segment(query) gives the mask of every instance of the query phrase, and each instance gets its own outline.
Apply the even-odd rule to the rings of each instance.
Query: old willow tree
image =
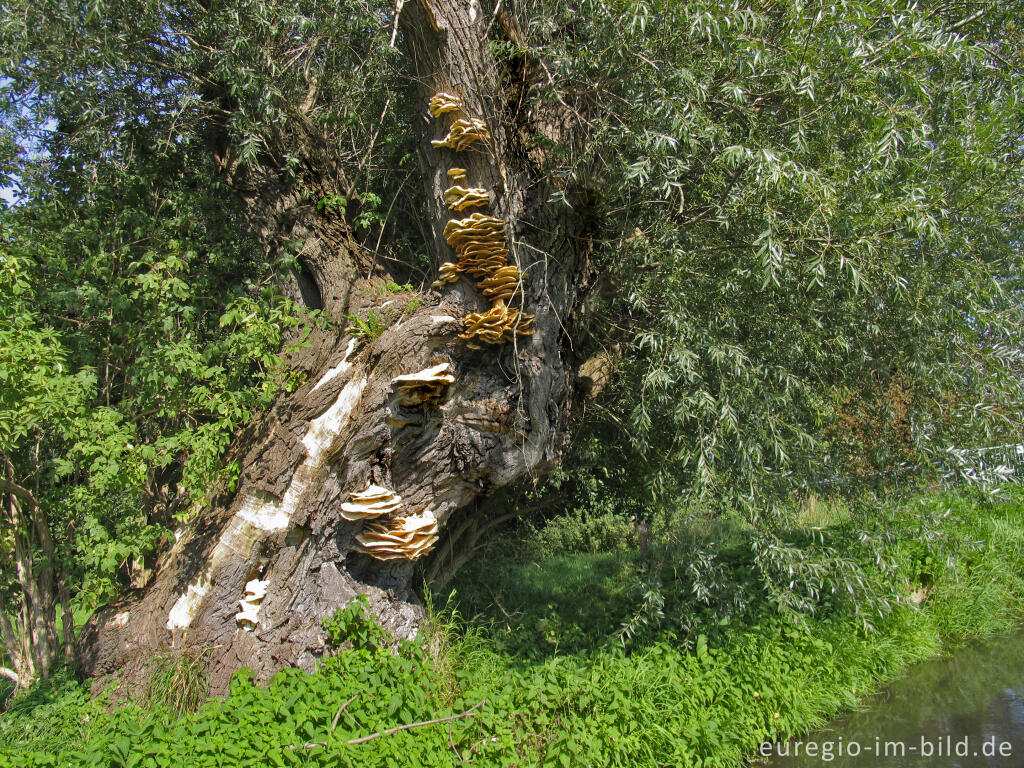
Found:
[[[941,450],[1020,434],[1021,9],[1012,4],[850,2],[834,3],[489,0],[97,2],[11,2],[2,18],[3,167],[18,199],[4,214],[2,412],[0,628],[11,676],[26,684],[76,646],[83,674],[137,679],[159,649],[196,649],[208,659],[215,693],[244,665],[264,679],[285,664],[310,668],[324,651],[322,620],[361,592],[396,636],[416,630],[424,574],[450,570],[484,531],[517,512],[513,498],[560,463],[576,430],[574,483],[597,462],[621,503],[692,499],[745,508],[763,535],[763,574],[793,572],[769,510],[793,478],[833,473],[846,457],[880,470],[908,461],[927,468]],[[75,639],[72,612],[104,604]]]

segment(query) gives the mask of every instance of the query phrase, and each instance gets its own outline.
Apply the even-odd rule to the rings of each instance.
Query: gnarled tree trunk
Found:
[[[561,115],[530,106],[528,64],[503,83],[486,38],[496,19],[473,0],[406,0],[400,26],[422,94],[423,112],[411,122],[421,133],[420,154],[439,262],[455,259],[442,234],[448,219],[470,215],[450,212],[443,198],[451,167],[466,168],[469,185],[488,189],[492,201],[485,213],[505,220],[509,261],[525,273],[522,311],[535,315],[533,335],[516,336],[513,342],[476,348],[459,337],[467,313],[485,311],[490,303],[466,277],[426,296],[414,311],[402,311],[409,297],[383,297],[368,273],[374,258],[356,247],[342,219],[323,214],[283,192],[272,204],[304,239],[302,291],[345,329],[345,316],[391,301],[398,319],[377,338],[322,330],[291,362],[310,373],[305,385],[280,400],[231,450],[242,469],[236,494],[223,496],[178,535],[172,549],[161,558],[155,578],[138,599],[109,608],[93,619],[81,643],[79,659],[83,672],[99,678],[119,671],[130,682],[145,674],[146,662],[158,649],[198,647],[209,655],[211,692],[223,694],[232,673],[244,665],[262,681],[287,664],[310,669],[326,649],[322,621],[360,592],[370,595],[373,611],[396,636],[411,636],[423,614],[415,592],[417,563],[399,559],[382,562],[360,552],[355,539],[367,523],[346,521],[338,512],[351,495],[375,483],[400,495],[404,513],[426,512],[436,517],[443,547],[453,514],[487,514],[488,504],[474,503],[501,488],[542,471],[556,460],[569,409],[572,381],[570,322],[584,282],[589,246],[574,208],[551,200],[558,187],[546,175],[543,154],[525,142],[539,133],[558,141]],[[444,137],[455,116],[429,117],[425,105],[437,90],[460,96],[465,116],[483,120],[491,137],[459,152],[430,144]],[[456,377],[444,401],[413,410],[400,405],[391,379],[447,361]],[[237,618],[247,583],[258,579],[264,597],[249,595],[251,622]],[[493,28],[515,33],[508,21]]]

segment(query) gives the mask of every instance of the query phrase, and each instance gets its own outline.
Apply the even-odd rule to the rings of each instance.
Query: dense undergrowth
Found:
[[[751,569],[753,539],[718,522],[667,542],[640,542],[642,557],[624,530],[611,537],[598,553],[581,546],[610,521],[562,520],[506,554],[493,552],[459,579],[454,596],[414,643],[403,644],[396,654],[356,602],[329,625],[340,647],[314,676],[288,670],[266,687],[255,686],[240,672],[229,696],[180,715],[167,706],[170,697],[153,690],[148,708],[138,703],[112,711],[106,699],[89,700],[86,685],[61,677],[13,701],[0,719],[0,765],[211,766],[321,765],[326,766],[451,766],[467,763],[490,766],[733,766],[752,756],[761,741],[808,730],[857,701],[916,661],[940,654],[970,639],[990,636],[1020,625],[1024,614],[1024,495],[1017,491],[995,502],[964,494],[933,494],[875,511],[879,528],[900,534],[876,539],[851,532],[865,529],[863,514],[842,505],[804,511],[803,526],[789,532],[790,538],[806,537],[832,552],[874,597],[855,610],[856,595],[821,594],[813,615],[792,616]],[[726,582],[708,592],[688,564],[707,561],[710,538],[719,544],[709,573]],[[468,717],[395,731],[361,743],[349,741],[402,726],[464,713],[479,705]],[[173,675],[162,675],[172,687],[185,685]]]

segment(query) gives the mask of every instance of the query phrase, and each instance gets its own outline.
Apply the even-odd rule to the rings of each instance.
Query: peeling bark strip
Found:
[[[243,467],[236,495],[220,497],[179,532],[148,587],[135,598],[97,613],[84,634],[78,658],[84,673],[101,678],[116,673],[131,687],[146,678],[148,660],[157,648],[206,648],[212,694],[223,694],[234,670],[249,666],[262,681],[287,664],[311,669],[327,649],[322,622],[359,593],[369,594],[371,609],[398,638],[412,636],[423,613],[414,590],[415,564],[409,560],[427,552],[457,510],[473,508],[486,518],[488,506],[477,501],[497,489],[546,469],[556,460],[569,406],[571,340],[564,328],[576,302],[589,249],[574,210],[549,200],[557,188],[545,173],[543,154],[525,145],[524,137],[540,134],[558,140],[558,116],[535,114],[522,97],[530,83],[515,83],[516,94],[504,94],[487,40],[487,14],[461,0],[405,2],[399,25],[425,105],[447,118],[423,117],[419,157],[430,197],[436,263],[451,260],[450,238],[461,252],[458,265],[442,267],[440,288],[374,340],[323,331],[290,362],[309,378],[236,440],[229,456]],[[249,197],[281,215],[262,218],[286,223],[264,231],[268,249],[300,232],[306,244],[300,258],[313,276],[326,314],[344,329],[346,313],[364,311],[383,300],[367,268],[370,257],[360,252],[335,214],[320,214],[291,189],[267,189]],[[501,238],[477,239],[466,219],[449,221],[453,202],[480,198],[483,189]],[[460,118],[470,122],[454,145],[437,148]],[[307,188],[330,190],[330,178],[303,178]],[[452,184],[470,179],[474,185],[454,197]],[[436,559],[427,565],[433,572],[450,564]],[[529,307],[534,319],[531,327],[520,308]],[[310,155],[324,147],[311,140]],[[486,217],[482,229],[498,230]],[[480,279],[475,288],[463,276]]]

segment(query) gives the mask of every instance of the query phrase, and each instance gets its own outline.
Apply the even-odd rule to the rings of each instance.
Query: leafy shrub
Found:
[[[604,552],[609,553],[622,552],[637,547],[637,530],[634,521],[612,512],[600,512],[594,515],[583,509],[577,509],[548,520],[531,538],[538,557],[548,557],[559,554],[590,553]]]
[[[892,594],[905,594],[927,570],[929,593],[919,609],[902,603],[877,621],[873,635],[850,610],[822,610],[798,623],[779,613],[764,596],[727,622],[701,621],[700,631],[684,642],[671,623],[633,643],[626,654],[613,640],[622,620],[635,608],[628,591],[643,567],[630,557],[601,554],[562,554],[523,564],[494,558],[487,564],[490,586],[470,571],[458,582],[457,608],[480,616],[467,626],[453,611],[432,618],[416,641],[393,644],[356,599],[327,624],[339,649],[312,675],[288,669],[263,688],[242,672],[233,679],[230,695],[181,718],[165,708],[111,710],[103,699],[90,700],[86,686],[66,677],[18,699],[0,719],[0,766],[256,766],[277,765],[442,767],[473,763],[486,766],[695,765],[717,768],[745,765],[761,741],[803,732],[818,725],[915,663],[974,637],[1008,629],[1024,620],[1024,494],[992,505],[973,497],[943,495],[915,500],[906,517],[939,520],[939,531],[893,544],[892,567],[880,571]],[[846,552],[867,572],[879,566],[859,549]],[[886,524],[898,510],[878,510],[878,522]],[[730,579],[744,571],[739,564],[722,572]],[[478,705],[467,717],[429,724],[424,722],[462,715]],[[350,741],[412,725],[361,743]]]

